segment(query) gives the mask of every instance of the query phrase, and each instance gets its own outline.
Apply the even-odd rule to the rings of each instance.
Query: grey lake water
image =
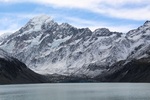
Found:
[[[150,84],[146,83],[103,83],[63,83],[61,84],[33,84],[15,85],[0,85],[0,100],[150,100]]]

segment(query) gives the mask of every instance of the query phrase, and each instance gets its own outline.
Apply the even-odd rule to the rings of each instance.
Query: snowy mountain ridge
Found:
[[[46,74],[51,74],[74,75],[78,75],[76,76],[84,75],[92,77],[96,76],[102,73],[103,71],[108,70],[111,65],[121,60],[137,59],[149,56],[150,38],[150,22],[148,21],[142,26],[137,29],[132,30],[125,34],[117,32],[112,32],[105,28],[101,28],[97,29],[93,32],[87,28],[83,28],[79,29],[72,26],[66,23],[59,24],[53,20],[49,16],[43,15],[42,16],[38,16],[32,19],[23,27],[19,30],[13,34],[4,39],[0,46],[4,50],[10,53],[17,58],[26,64],[30,68],[35,71],[39,73]]]

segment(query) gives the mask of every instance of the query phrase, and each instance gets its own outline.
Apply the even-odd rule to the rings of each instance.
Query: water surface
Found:
[[[150,84],[146,83],[145,84],[141,83],[71,83],[67,84],[63,83],[65,84],[34,84],[16,85],[0,85],[0,100],[150,100]]]

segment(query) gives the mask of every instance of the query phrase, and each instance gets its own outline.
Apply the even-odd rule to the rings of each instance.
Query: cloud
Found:
[[[39,14],[27,14],[23,13],[25,14],[11,13],[0,13],[0,27],[1,25],[0,30],[0,35],[4,34],[5,33],[12,33],[18,30],[19,29],[30,19]],[[26,21],[24,20],[28,20]]]
[[[111,4],[107,2],[108,3],[104,3],[100,5],[102,6],[100,7],[95,8],[95,12],[103,14],[107,16],[118,18],[123,19],[138,20],[136,21],[140,20],[138,21],[143,20],[150,20],[150,12],[149,14],[150,9],[150,5],[148,5],[150,2],[150,0],[132,0],[130,1],[126,0],[126,3],[125,0],[117,0],[121,2],[118,2],[112,1],[115,2]],[[105,1],[109,1],[111,0],[107,0]]]
[[[63,14],[63,12],[59,13],[55,12],[52,12],[48,13],[48,10],[46,13],[53,17],[54,19],[55,20],[60,23],[65,21],[70,24],[77,27],[88,27],[93,30],[97,29],[98,28],[104,27],[108,28],[112,31],[126,32],[130,30],[131,29],[135,28],[139,25],[134,24],[128,25],[130,24],[121,24],[117,25],[113,19],[113,18],[126,19],[130,19],[127,21],[134,20],[138,21],[149,20],[150,18],[150,12],[149,14],[150,8],[150,0],[62,0],[64,1],[60,0],[0,0],[0,3],[10,4],[19,3],[33,3],[42,5],[46,5],[47,8],[50,7],[62,9],[69,9],[70,11],[74,11],[76,10],[71,10],[75,8],[79,10],[82,10],[94,13],[96,15],[102,15],[107,17],[108,18],[103,21],[101,20],[91,19],[90,18],[84,19],[79,17],[81,16],[75,16],[67,14]],[[0,21],[2,28],[0,28],[0,33],[7,32],[13,32],[17,30],[22,26],[30,19],[40,14],[45,11],[45,8],[43,7],[44,10],[42,12],[42,8],[38,8],[38,6],[34,11],[27,13],[21,12],[23,13],[4,13],[0,13],[0,15],[4,16],[6,18],[5,19],[0,17]],[[111,17],[112,19],[110,20],[109,18]],[[22,23],[23,20],[27,20],[23,22]],[[114,23],[113,25],[110,23]],[[109,19],[109,21],[106,20]],[[69,12],[72,13],[74,12]],[[87,16],[89,15],[84,15]]]
[[[64,17],[64,19],[72,25],[79,28],[84,28],[88,27],[89,28],[93,31],[96,29],[101,28],[107,28],[111,31],[124,32],[125,33],[132,29],[134,29],[138,27],[138,25],[134,24],[130,25],[128,24],[124,24],[120,25],[122,24],[116,25],[112,24],[105,21],[98,22],[98,21],[87,20],[79,18],[73,17],[61,16],[63,18]]]
[[[120,18],[123,19],[140,20],[146,20],[150,19],[150,12],[149,14],[150,8],[150,0],[62,0],[64,1],[60,0],[0,0],[0,2],[10,3],[27,2],[37,3],[42,4],[49,5],[55,7],[75,8],[83,9],[97,13],[110,17]]]
[[[20,25],[16,22],[17,21],[10,18],[4,17],[6,18],[0,18],[1,27],[0,28],[0,35],[4,33],[11,32],[12,32],[16,31],[19,27]]]
[[[83,28],[88,27],[93,31],[98,28],[104,28],[102,27],[108,28],[112,31],[125,32],[130,31],[128,30],[138,27],[135,25],[124,25],[126,24],[120,25],[110,25],[112,24],[105,21],[101,21],[101,22],[94,20],[78,18],[77,17],[62,15],[56,14],[52,14],[52,18],[57,22],[61,24],[61,23],[66,22],[78,28]],[[4,33],[12,32],[12,33],[16,31],[26,24],[29,20],[30,19],[34,17],[35,16],[39,15],[38,13],[34,14],[30,14],[22,13],[23,14],[17,13],[12,13],[14,14],[8,13],[0,13],[0,15],[2,15],[5,17],[1,18],[0,19],[1,26],[0,31],[0,35]],[[64,20],[59,20],[60,18]],[[26,20],[26,21],[23,20],[27,19]]]
[[[60,0],[37,0],[37,2],[42,3],[50,4],[58,7],[62,7],[77,8],[88,10],[90,11],[104,15],[108,17],[112,17],[124,19],[139,20],[149,20],[150,18],[150,12],[149,14],[150,8],[150,0],[112,0],[114,1],[110,0],[80,0],[80,3],[79,0],[63,0],[63,2]],[[139,6],[136,6],[137,5]]]
[[[27,13],[29,14],[25,13],[0,13],[0,27],[1,25],[0,30],[0,35],[4,33],[11,32],[12,33],[18,30],[19,29],[29,21],[29,19],[33,18],[34,17],[40,15],[38,14],[40,13],[32,14]]]

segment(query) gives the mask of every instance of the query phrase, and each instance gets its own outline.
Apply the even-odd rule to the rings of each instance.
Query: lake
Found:
[[[0,100],[150,100],[150,84],[146,83],[61,83],[57,84],[31,84],[13,85],[0,85]]]

